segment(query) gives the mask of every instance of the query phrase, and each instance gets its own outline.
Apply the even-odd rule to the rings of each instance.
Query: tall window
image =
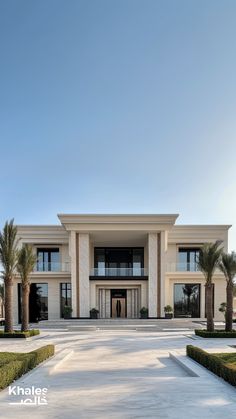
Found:
[[[185,317],[200,318],[200,284],[174,284],[174,317]]]
[[[60,259],[59,248],[38,248],[37,251],[37,271],[59,271],[60,269]]]
[[[178,270],[181,271],[198,271],[197,262],[199,254],[199,248],[179,248],[178,259]]]
[[[31,283],[30,287],[29,302],[29,321],[33,323],[42,320],[48,320],[48,283]],[[21,303],[22,305],[21,296],[22,294],[21,289],[21,284],[18,284],[18,297],[19,305],[18,303],[19,311],[19,322],[21,322]]]
[[[64,315],[64,307],[67,306],[71,306],[71,283],[61,283],[60,286],[60,305],[61,317],[65,316]]]

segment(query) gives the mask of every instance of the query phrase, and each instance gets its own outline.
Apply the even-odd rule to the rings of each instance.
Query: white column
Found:
[[[89,317],[90,304],[89,299],[89,234],[85,233],[79,233],[79,242],[78,246],[79,260],[79,268],[78,266],[79,274],[79,308],[80,314],[79,312],[80,317]]]
[[[162,231],[161,234],[161,244],[160,242],[161,248],[161,255],[160,278],[160,282],[161,296],[160,301],[161,305],[160,312],[161,310],[161,315],[163,318],[164,314],[165,298],[165,284],[166,264],[166,258],[168,242],[168,232],[166,231]]]
[[[149,317],[157,317],[157,275],[158,277],[157,262],[158,258],[157,253],[157,233],[149,233],[148,236],[148,303]]]
[[[71,279],[72,299],[72,317],[77,317],[77,262],[76,241],[76,234],[75,230],[70,232],[69,247],[69,252],[71,263]]]

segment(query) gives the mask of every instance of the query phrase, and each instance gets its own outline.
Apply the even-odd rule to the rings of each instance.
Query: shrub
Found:
[[[73,310],[71,306],[69,306],[65,305],[63,311],[63,316],[66,320],[67,319],[71,318],[71,315]]]
[[[233,353],[229,354],[225,353],[221,354],[211,354],[197,347],[191,345],[187,345],[186,349],[187,355],[203,366],[228,382],[232,385],[236,386],[236,358],[236,354],[234,354],[234,358],[235,364],[232,363]],[[230,360],[228,359],[230,355]]]
[[[172,306],[168,305],[167,304],[164,308],[164,312],[167,313],[173,313],[173,309]]]
[[[0,390],[6,387],[15,380],[48,358],[54,355],[54,345],[47,345],[28,353],[0,353]]]
[[[33,329],[23,332],[16,330],[12,333],[4,332],[5,331],[0,331],[0,338],[26,338],[38,335],[40,334],[40,331],[37,329]]]
[[[209,332],[206,330],[196,329],[195,332],[195,334],[201,337],[208,338],[236,338],[236,330],[235,330],[231,332],[227,332],[223,330],[216,330],[213,332]]]

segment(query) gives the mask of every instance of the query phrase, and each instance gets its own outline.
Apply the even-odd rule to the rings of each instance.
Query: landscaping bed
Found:
[[[15,380],[17,379],[27,372],[32,369],[45,360],[50,357],[54,355],[54,345],[47,345],[28,353],[20,353],[0,352],[0,389],[4,389]]]
[[[197,347],[191,345],[187,345],[186,349],[187,355],[193,359],[197,362],[205,367],[212,372],[231,384],[231,385],[236,386],[236,353],[216,353],[212,354],[205,351]]]
[[[207,330],[195,329],[195,335],[205,338],[236,338],[236,330],[234,330],[231,332],[227,332],[223,330],[216,330],[213,332],[208,332]]]
[[[37,329],[33,329],[23,332],[16,330],[12,333],[4,332],[5,331],[0,331],[0,338],[26,338],[38,335],[40,334],[40,331]]]

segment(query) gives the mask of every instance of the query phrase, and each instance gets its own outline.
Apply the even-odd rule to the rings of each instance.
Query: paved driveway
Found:
[[[31,386],[48,388],[48,405],[34,406],[27,405],[15,406],[7,404],[13,401],[13,396],[8,396],[8,391],[3,391],[0,395],[0,418],[25,418],[27,414],[35,418],[61,418],[65,419],[74,418],[173,418],[177,419],[194,418],[231,418],[236,417],[236,390],[201,367],[199,367],[192,361],[193,369],[198,368],[198,377],[188,372],[169,357],[169,352],[174,351],[180,354],[184,354],[186,344],[196,344],[212,351],[223,350],[235,350],[226,346],[232,341],[220,340],[192,340],[192,332],[175,330],[158,332],[125,331],[113,331],[101,330],[81,333],[53,331],[47,332],[47,336],[34,342],[27,342],[30,351],[34,345],[40,346],[49,342],[54,342],[57,346],[57,353],[56,357],[45,363],[16,383],[26,388]],[[5,343],[0,342],[0,347],[4,348]],[[68,356],[63,360],[64,355]]]

